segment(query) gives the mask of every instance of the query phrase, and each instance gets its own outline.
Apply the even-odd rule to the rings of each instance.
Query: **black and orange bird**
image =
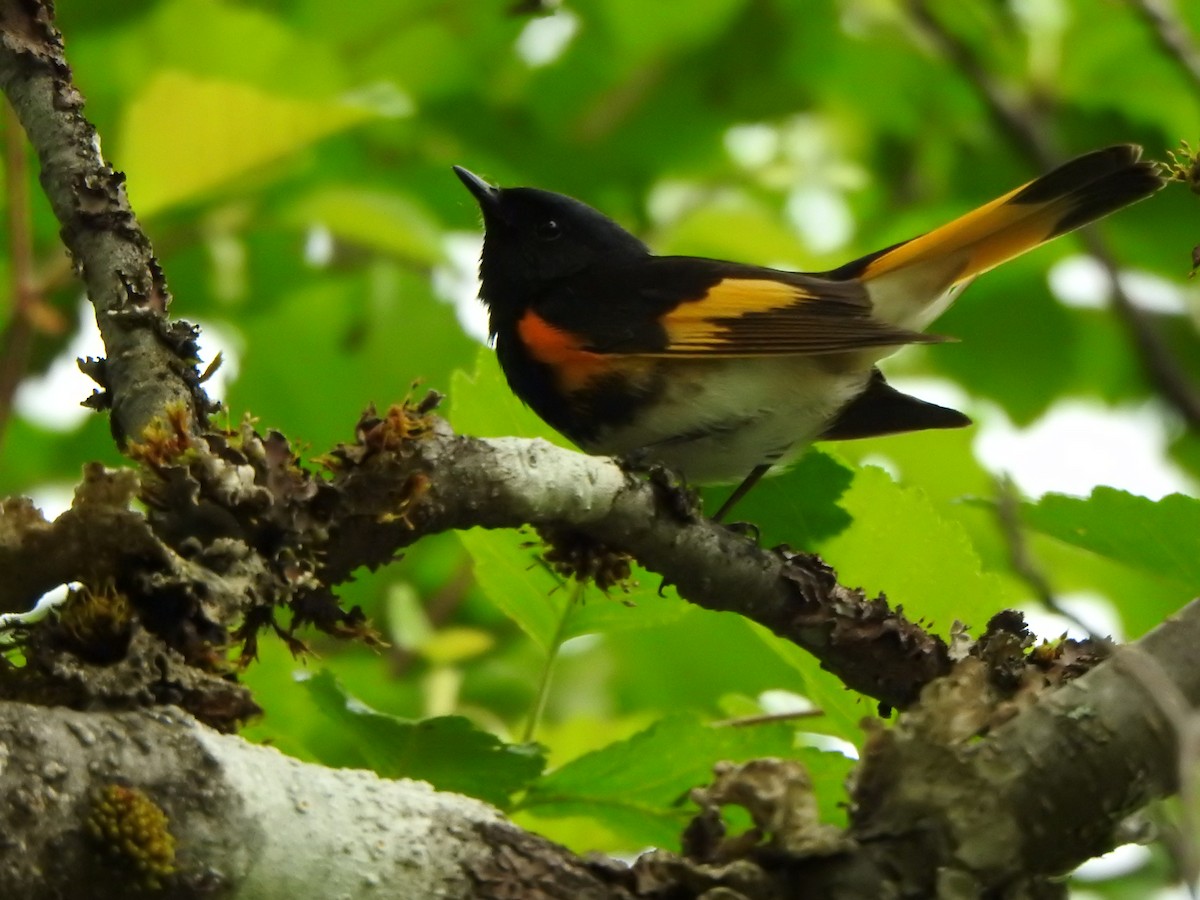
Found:
[[[587,452],[667,465],[694,482],[741,482],[718,513],[718,519],[766,472],[795,458],[813,441],[849,439],[970,424],[965,414],[899,392],[887,384],[876,363],[904,345],[948,340],[923,332],[976,276],[1061,235],[1144,198],[1165,183],[1154,163],[1140,161],[1140,147],[1119,144],[1084,155],[934,230],[821,273],[800,273],[713,259],[654,255],[642,241],[599,212],[568,196],[528,187],[496,188],[460,166],[453,169],[482,208],[485,232],[480,268],[481,292],[500,365],[512,390],[546,422]]]

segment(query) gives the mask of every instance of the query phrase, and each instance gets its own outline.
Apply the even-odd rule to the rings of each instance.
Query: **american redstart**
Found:
[[[1154,163],[1140,161],[1140,147],[1120,144],[1082,156],[937,229],[822,273],[797,273],[707,258],[655,256],[639,239],[594,209],[572,198],[535,188],[496,188],[460,166],[453,169],[482,208],[485,230],[480,275],[496,352],[511,389],[546,422],[586,451],[665,464],[695,482],[743,480],[718,514],[718,519],[770,468],[790,461],[814,440],[847,439],[970,424],[965,414],[903,394],[889,386],[875,364],[904,345],[949,340],[922,332],[976,276],[1069,231],[1152,194],[1165,183]]]

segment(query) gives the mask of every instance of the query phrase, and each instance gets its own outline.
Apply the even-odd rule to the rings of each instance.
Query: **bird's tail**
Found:
[[[1165,182],[1155,163],[1140,161],[1141,147],[1129,144],[1112,146],[1083,155],[935,230],[850,263],[831,273],[834,277],[857,278],[866,283],[880,319],[909,327],[921,328],[941,312],[939,298],[953,299],[953,288],[1052,239],[1142,199],[1157,191]]]

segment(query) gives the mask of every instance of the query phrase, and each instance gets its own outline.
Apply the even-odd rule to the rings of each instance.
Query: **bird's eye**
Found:
[[[553,219],[549,219],[543,221],[536,226],[535,231],[537,237],[544,241],[551,241],[560,237],[562,233],[562,228],[559,222]]]

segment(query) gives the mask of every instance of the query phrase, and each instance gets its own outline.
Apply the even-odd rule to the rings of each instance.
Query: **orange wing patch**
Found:
[[[726,278],[711,287],[703,297],[683,302],[661,318],[661,323],[667,335],[665,350],[643,354],[649,356],[738,358],[787,355],[811,355],[943,340],[892,326],[872,317],[872,310],[864,288],[858,281],[835,281],[812,276],[795,275],[788,278]]]
[[[694,353],[698,355],[730,349],[733,330],[729,323],[748,313],[767,313],[819,298],[795,285],[769,279],[746,279],[726,278],[714,285],[700,298],[684,302],[662,318],[672,354]]]

